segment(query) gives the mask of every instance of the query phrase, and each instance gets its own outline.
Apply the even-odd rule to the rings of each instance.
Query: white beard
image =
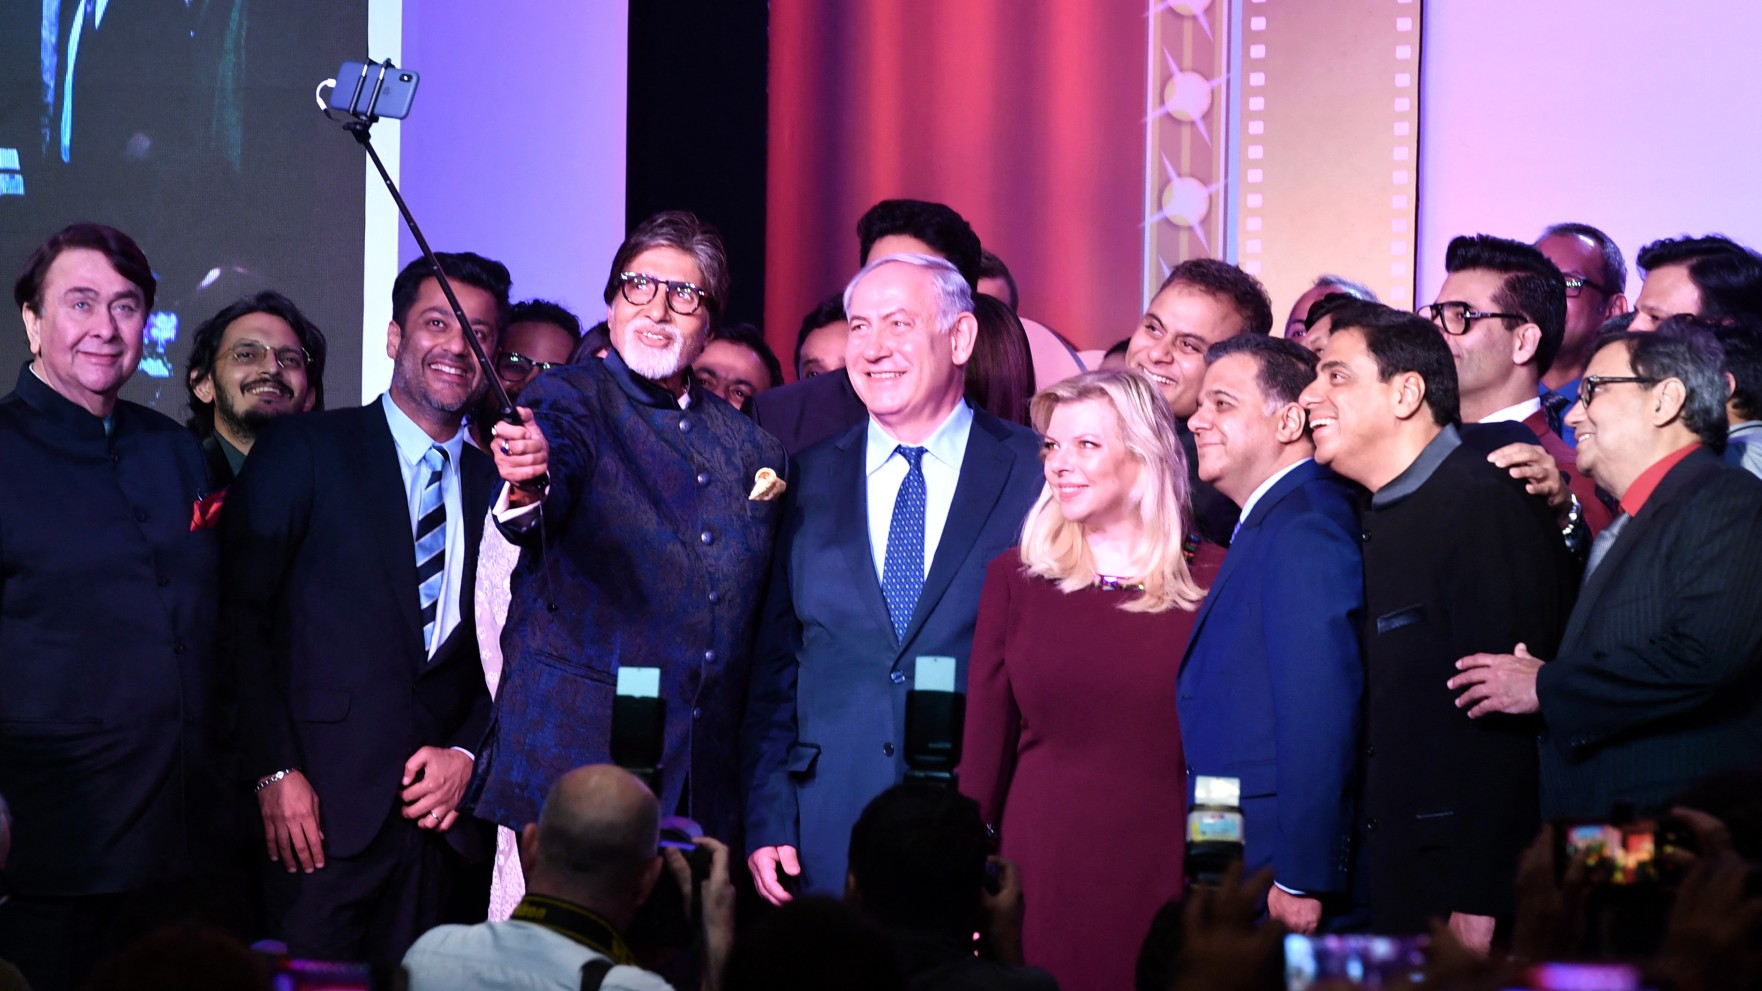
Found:
[[[620,351],[620,356],[631,370],[646,379],[657,381],[671,377],[682,371],[702,350],[701,346],[689,355],[685,354],[685,336],[675,329],[667,328],[672,341],[666,348],[656,349],[638,341],[639,329],[635,327],[626,328],[627,348]]]

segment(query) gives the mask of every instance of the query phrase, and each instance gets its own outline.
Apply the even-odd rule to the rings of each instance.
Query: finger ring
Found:
[[[502,440],[500,447],[501,453],[505,456],[511,455],[511,453],[508,441]]]
[[[437,811],[432,811],[429,813],[429,817],[437,821],[438,821],[442,818],[441,814]]]

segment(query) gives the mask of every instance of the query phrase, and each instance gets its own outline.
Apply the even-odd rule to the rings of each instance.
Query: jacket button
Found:
[[[1371,538],[1371,533],[1368,529],[1361,532],[1361,542],[1368,542]]]
[[[172,648],[174,654],[181,655],[185,653],[186,649],[186,645],[181,641],[174,641]]]
[[[702,711],[700,707],[694,707],[692,710],[692,715],[693,719],[701,719]]]
[[[171,579],[166,574],[159,574],[156,578],[157,585],[162,588],[170,585]]]
[[[1374,816],[1367,819],[1365,826],[1367,832],[1375,832],[1378,826],[1378,821]]]
[[[119,453],[112,451],[109,456],[109,459],[112,464],[117,464],[121,462],[121,457]]]
[[[701,487],[705,487],[709,485],[711,481],[711,476],[706,472],[700,472],[696,477],[697,484]]]
[[[704,530],[700,535],[700,539],[701,543],[707,546],[713,544],[714,540],[714,534],[709,530]]]
[[[715,649],[711,649],[704,652],[704,660],[708,663],[714,663],[717,657]]]
[[[1365,747],[1364,753],[1366,757],[1374,757],[1376,752],[1375,749],[1374,744],[1367,744]]]
[[[143,509],[137,508],[134,513],[135,519],[139,522],[146,522],[148,518],[147,512]]]
[[[890,742],[883,744],[882,751],[885,756],[890,757],[894,755],[895,751],[895,746]]]
[[[906,678],[903,672],[897,671],[892,671],[889,676],[892,683],[897,685],[905,682]]]
[[[690,419],[682,418],[679,422],[679,430],[683,433],[688,433],[691,429],[692,425]]]
[[[711,590],[708,595],[708,601],[712,604],[716,604],[719,600],[719,595],[715,590]]]
[[[554,601],[546,602],[546,611],[550,613],[554,613],[558,611],[559,605]]]

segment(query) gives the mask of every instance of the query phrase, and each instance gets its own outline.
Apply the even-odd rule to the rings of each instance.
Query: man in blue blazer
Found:
[[[1313,461],[1313,446],[1297,396],[1315,378],[1316,356],[1299,345],[1277,338],[1241,334],[1208,349],[1198,411],[1189,421],[1197,446],[1199,476],[1243,507],[1231,549],[1199,613],[1178,679],[1178,706],[1192,801],[1192,780],[1197,774],[1239,778],[1246,831],[1245,869],[1274,868],[1275,884],[1268,894],[1268,912],[1294,932],[1312,933],[1321,922],[1325,902],[1346,892],[1352,825],[1352,786],[1365,678],[1358,633],[1364,607],[1362,564],[1353,487]]]
[[[904,254],[878,257],[854,277],[844,295],[851,328],[847,354],[850,380],[870,413],[865,422],[803,452],[791,487],[756,647],[741,740],[750,869],[762,894],[776,902],[789,899],[779,875],[801,876],[801,887],[818,893],[843,890],[850,829],[869,800],[904,777],[904,705],[919,656],[952,657],[957,663],[957,688],[963,685],[986,565],[1018,540],[1021,523],[1043,484],[1035,434],[970,407],[963,401],[964,370],[977,331],[969,286],[952,263],[928,255]]]

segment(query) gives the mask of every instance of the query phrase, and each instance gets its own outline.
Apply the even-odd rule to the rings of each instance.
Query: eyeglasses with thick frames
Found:
[[[1587,286],[1606,296],[1614,295],[1614,291],[1583,276],[1574,274],[1564,275],[1565,293],[1568,298],[1577,298]]]
[[[1460,301],[1445,301],[1418,307],[1416,312],[1430,320],[1447,334],[1454,336],[1460,336],[1467,333],[1473,321],[1488,318],[1500,318],[1510,320],[1527,321],[1526,317],[1518,314],[1476,311],[1469,303]]]
[[[227,352],[235,363],[247,366],[256,366],[268,355],[273,353],[275,364],[281,369],[287,371],[304,371],[311,360],[309,354],[302,348],[285,348],[272,350],[257,343],[241,343],[230,348]]]
[[[1598,392],[1605,386],[1613,384],[1632,383],[1650,385],[1655,384],[1660,380],[1654,377],[1638,376],[1599,376],[1587,375],[1580,380],[1577,399],[1580,405],[1588,409]]]
[[[621,292],[626,301],[635,306],[647,305],[654,299],[659,288],[663,286],[667,288],[666,307],[679,316],[688,316],[697,312],[709,294],[694,283],[664,280],[641,273],[625,272],[620,274]]]
[[[546,371],[566,363],[539,361],[515,352],[505,351],[497,354],[496,365],[498,371],[510,377],[524,379],[540,371]]]

